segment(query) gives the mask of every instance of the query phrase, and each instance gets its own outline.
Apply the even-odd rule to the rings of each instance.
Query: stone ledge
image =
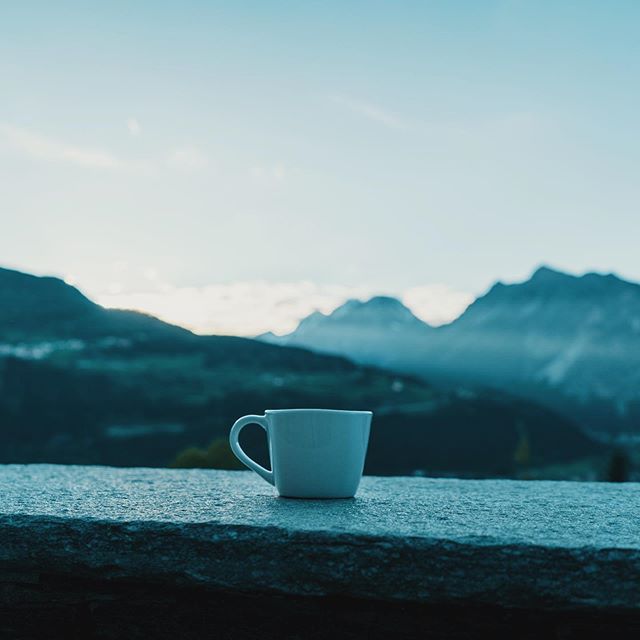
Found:
[[[343,597],[435,605],[494,606],[558,611],[583,609],[640,612],[640,485],[585,484],[556,482],[475,481],[364,477],[357,499],[342,501],[302,501],[277,498],[270,486],[250,472],[194,471],[41,465],[0,466],[0,584],[37,580],[43,575],[70,576],[77,579],[132,581],[145,584],[209,588],[231,593],[250,592],[277,595]]]

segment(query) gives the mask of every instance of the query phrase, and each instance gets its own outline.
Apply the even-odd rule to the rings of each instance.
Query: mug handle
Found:
[[[246,466],[250,469],[254,471],[272,485],[274,485],[273,471],[270,471],[261,466],[247,455],[240,446],[238,438],[242,428],[249,424],[258,424],[264,429],[268,436],[268,424],[266,416],[248,415],[238,419],[231,428],[229,439],[231,448],[236,457]]]

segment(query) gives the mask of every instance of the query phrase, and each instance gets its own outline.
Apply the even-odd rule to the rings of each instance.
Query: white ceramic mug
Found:
[[[286,410],[267,410],[264,416],[250,415],[237,419],[230,432],[230,448],[241,462],[276,487],[279,494],[284,497],[307,498],[352,498],[357,491],[363,470],[369,436],[372,413],[368,411],[354,411],[311,409],[290,409]],[[239,445],[238,438],[243,427],[253,423],[263,426],[267,434],[272,471],[267,470],[249,457]]]

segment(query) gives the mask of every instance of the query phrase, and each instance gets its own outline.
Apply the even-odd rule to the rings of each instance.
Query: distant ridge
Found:
[[[327,315],[316,312],[302,320],[295,331],[285,336],[276,336],[272,334],[263,334],[260,339],[276,344],[302,347],[329,353],[343,355],[362,363],[393,368],[403,368],[404,360],[403,354],[420,347],[433,330],[431,326],[419,319],[398,299],[387,296],[377,296],[365,301],[350,299]]]
[[[302,321],[297,329],[288,336],[264,338],[282,344],[294,344],[317,350],[341,354],[360,362],[382,365],[425,376],[429,379],[495,387],[524,394],[537,400],[552,398],[554,406],[563,403],[557,398],[568,398],[568,405],[596,402],[607,406],[597,428],[620,417],[631,423],[637,417],[640,431],[640,285],[626,281],[614,274],[586,273],[577,277],[542,265],[524,282],[509,284],[496,282],[485,295],[479,297],[453,323],[434,328],[419,320],[398,300],[390,299],[384,304],[349,301],[327,316],[317,313]]]
[[[106,309],[90,300],[75,287],[56,277],[38,276],[0,267],[0,360],[3,345],[14,345],[19,343],[34,344],[72,340],[92,345],[120,339],[120,344],[129,343],[132,352],[142,349],[172,354],[187,352],[202,353],[209,361],[226,362],[241,365],[250,363],[254,360],[262,366],[306,367],[308,371],[331,370],[353,367],[345,358],[312,353],[297,349],[283,349],[249,338],[230,336],[199,336],[184,328],[167,323],[153,316],[132,310]]]
[[[100,336],[154,338],[169,335],[187,337],[193,335],[188,330],[168,324],[144,313],[124,310],[108,310],[94,303],[73,286],[56,277],[38,276],[0,267],[0,339],[19,340],[78,338],[95,338]]]
[[[368,472],[376,474],[410,474],[416,470],[491,476],[517,473],[514,452],[524,438],[533,445],[530,463],[538,465],[561,463],[600,452],[602,447],[570,420],[531,402],[492,391],[441,390],[416,377],[356,363],[349,359],[240,337],[196,335],[143,314],[105,309],[95,304],[75,288],[56,278],[40,278],[1,268],[0,283],[0,462],[47,462],[167,466],[181,450],[191,466],[202,465],[210,442],[226,442],[230,425],[241,414],[262,413],[265,409],[309,406],[351,409],[373,409],[377,416],[369,450]],[[363,349],[388,344],[391,350],[414,349],[420,340],[434,331],[393,298],[377,297],[365,302],[351,301],[328,316],[316,314],[305,323],[311,334],[328,322],[331,332],[337,330],[351,349],[360,338]],[[248,429],[249,444],[259,461],[264,454],[264,435]]]

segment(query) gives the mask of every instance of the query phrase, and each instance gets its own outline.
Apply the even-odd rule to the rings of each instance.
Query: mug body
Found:
[[[309,498],[349,498],[355,495],[362,475],[368,442],[372,413],[368,411],[351,411],[310,409],[266,410],[267,429],[271,462],[275,486],[279,494],[284,497]]]

